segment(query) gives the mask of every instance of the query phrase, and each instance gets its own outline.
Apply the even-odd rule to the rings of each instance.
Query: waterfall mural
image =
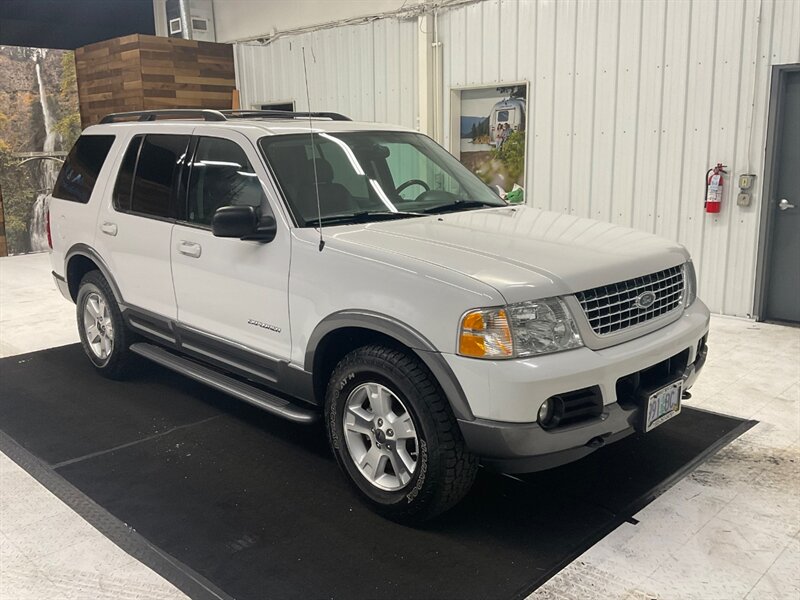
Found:
[[[0,188],[2,192],[5,215],[5,231],[9,254],[17,254],[47,250],[46,217],[49,196],[60,168],[61,161],[80,133],[80,125],[73,53],[68,51],[0,46],[0,126]]]

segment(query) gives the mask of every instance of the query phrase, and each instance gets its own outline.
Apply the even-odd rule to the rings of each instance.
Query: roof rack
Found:
[[[220,111],[207,109],[165,109],[163,110],[151,110],[116,113],[107,115],[100,120],[100,124],[115,123],[129,121],[154,121],[160,118],[185,119],[202,119],[206,121],[225,121],[228,119]]]
[[[350,117],[334,112],[300,112],[276,110],[245,110],[220,110],[219,112],[229,118],[266,118],[287,119],[310,118],[325,118],[336,121],[351,121]]]
[[[223,110],[201,109],[166,109],[162,110],[149,110],[108,114],[100,120],[100,124],[136,121],[141,122],[155,121],[159,119],[201,119],[205,121],[220,122],[235,118],[251,118],[294,119],[305,118],[325,118],[336,121],[352,121],[349,117],[333,112],[297,112],[273,110]]]

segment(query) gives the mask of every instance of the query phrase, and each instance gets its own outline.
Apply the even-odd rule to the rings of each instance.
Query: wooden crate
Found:
[[[78,48],[75,53],[80,113],[83,127],[96,123],[105,115],[115,112],[170,108],[202,108],[231,109],[235,80],[232,45],[181,39],[134,34]]]

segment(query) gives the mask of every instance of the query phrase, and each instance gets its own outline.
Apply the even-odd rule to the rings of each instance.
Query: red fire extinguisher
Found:
[[[706,195],[704,207],[707,213],[719,213],[723,196],[723,186],[724,180],[723,175],[728,173],[724,169],[726,166],[718,162],[717,165],[707,171],[706,178]]]

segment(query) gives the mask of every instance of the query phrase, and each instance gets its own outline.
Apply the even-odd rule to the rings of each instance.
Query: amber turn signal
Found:
[[[500,358],[513,356],[513,341],[505,309],[501,308],[471,310],[462,317],[460,329],[458,353],[463,356],[482,358]]]

